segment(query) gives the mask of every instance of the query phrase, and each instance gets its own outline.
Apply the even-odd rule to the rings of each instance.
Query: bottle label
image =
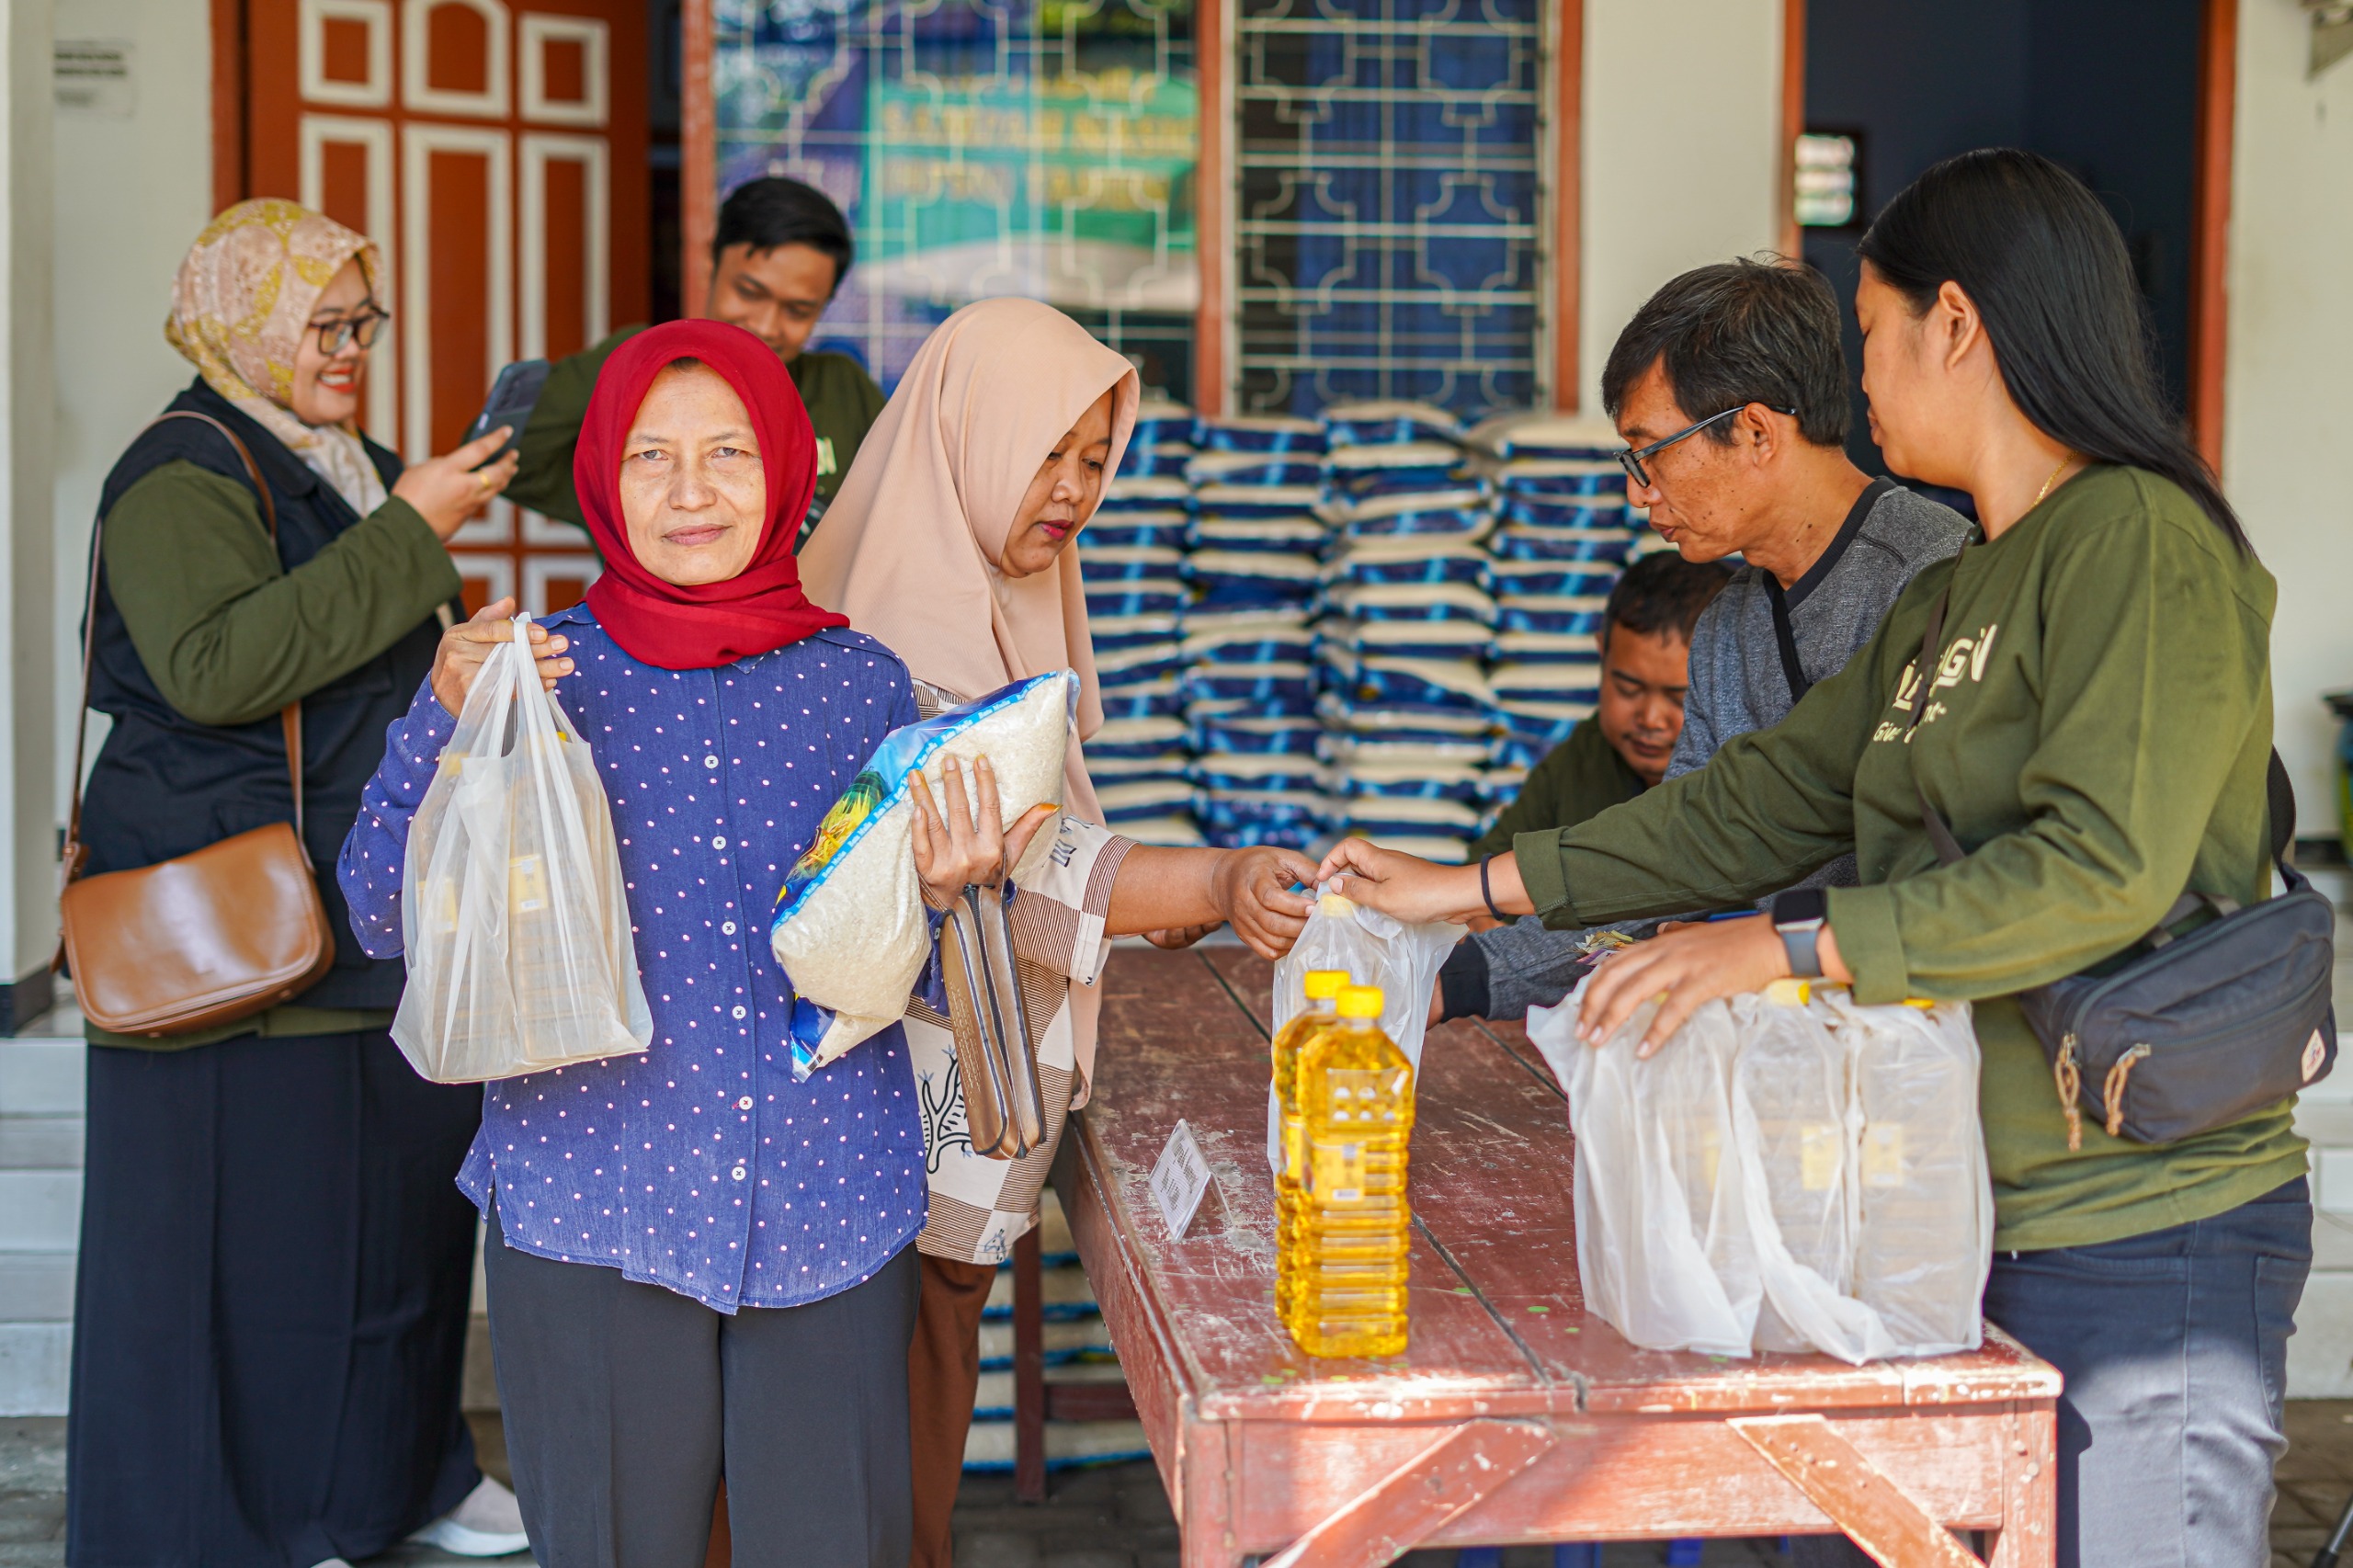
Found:
[[[525,855],[510,859],[509,908],[521,913],[536,912],[548,906],[548,896],[544,866],[539,855]]]
[[[1282,1173],[1295,1181],[1303,1182],[1307,1179],[1304,1118],[1296,1111],[1287,1111],[1281,1116],[1281,1132],[1283,1157]]]
[[[1843,1142],[1840,1126],[1829,1123],[1807,1123],[1801,1128],[1801,1181],[1803,1189],[1810,1192],[1826,1190],[1836,1183]]]
[[[1904,1126],[1900,1123],[1876,1123],[1866,1127],[1863,1133],[1861,1153],[1863,1185],[1872,1187],[1900,1187],[1904,1178]]]
[[[1352,1203],[1363,1200],[1366,1162],[1363,1143],[1318,1139],[1313,1144],[1311,1188],[1321,1200],[1337,1203]]]

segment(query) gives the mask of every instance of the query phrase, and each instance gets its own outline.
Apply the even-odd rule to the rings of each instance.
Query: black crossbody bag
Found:
[[[2329,1073],[2338,1051],[2332,997],[2334,908],[2287,860],[2294,828],[2294,800],[2283,765],[2274,749],[2268,771],[2271,856],[2289,891],[2248,907],[2219,895],[2186,892],[2154,930],[2122,953],[2081,973],[2018,994],[2017,1000],[2051,1062],[2073,1150],[2080,1148],[2082,1113],[2088,1108],[2110,1136],[2163,1144],[2220,1127],[2298,1091]],[[1930,610],[1916,665],[1917,679],[1907,730],[1916,729],[1938,678],[1937,658],[1950,584]],[[1922,824],[1941,863],[1949,866],[1965,853],[1915,776]],[[2211,918],[2179,930],[2201,914]]]

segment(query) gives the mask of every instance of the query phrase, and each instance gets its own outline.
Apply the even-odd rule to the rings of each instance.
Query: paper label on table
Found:
[[[1149,1185],[1172,1238],[1183,1238],[1212,1180],[1208,1163],[1187,1120],[1179,1119],[1152,1170]]]

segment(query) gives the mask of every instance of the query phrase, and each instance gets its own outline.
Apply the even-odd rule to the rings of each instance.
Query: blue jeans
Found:
[[[2066,1389],[2058,1403],[2058,1568],[2266,1568],[2275,1461],[2284,1450],[2284,1352],[2311,1263],[2312,1210],[2307,1182],[2302,1176],[2214,1218],[2095,1245],[1995,1255],[1984,1299],[1985,1315],[2064,1374]],[[1796,1562],[1806,1568],[1834,1568],[1870,1561],[1842,1538],[1809,1538],[1797,1543]]]

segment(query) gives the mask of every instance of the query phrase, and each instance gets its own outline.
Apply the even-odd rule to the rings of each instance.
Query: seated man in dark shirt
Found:
[[[1517,796],[1471,849],[1472,859],[1509,851],[1515,834],[1569,827],[1642,792],[1664,778],[1683,726],[1693,627],[1730,577],[1722,565],[1687,562],[1672,551],[1643,557],[1623,573],[1608,597],[1601,640],[1602,671],[1597,709],[1534,766]],[[1482,920],[1474,930],[1495,924]]]
[[[857,360],[843,353],[806,350],[806,345],[849,270],[854,248],[850,229],[839,209],[819,190],[796,180],[772,176],[738,186],[721,206],[711,245],[712,270],[702,316],[744,327],[767,343],[785,363],[806,408],[817,443],[817,485],[801,534],[821,516],[885,401],[882,392]],[[640,324],[622,328],[589,348],[557,360],[518,440],[519,466],[506,498],[578,525],[583,521],[573,482],[573,456],[592,389],[607,358],[618,345],[646,328]]]

